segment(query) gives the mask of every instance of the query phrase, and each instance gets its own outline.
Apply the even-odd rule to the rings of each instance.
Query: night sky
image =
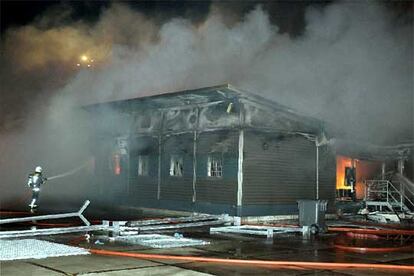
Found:
[[[108,1],[104,1],[1,1],[1,31],[2,33],[10,27],[29,24],[41,14],[48,10],[58,6],[65,6],[72,9],[70,20],[75,21],[80,20],[89,22],[93,22],[97,20],[103,9],[108,8],[112,2],[127,4],[130,8],[143,13],[150,17],[157,17],[162,20],[167,20],[174,17],[183,17],[196,22],[204,19],[207,14],[212,3],[219,5],[224,9],[231,10],[238,14],[245,14],[259,4],[263,6],[264,9],[269,11],[272,23],[278,25],[281,32],[287,32],[293,35],[297,35],[302,31],[304,24],[304,13],[307,6],[323,6],[333,1]]]
[[[329,4],[337,1],[328,0],[306,1],[210,1],[206,0],[200,1],[179,1],[175,0],[167,1],[110,1],[106,0],[94,1],[57,1],[53,0],[47,1],[25,1],[15,0],[11,1],[5,0],[0,1],[1,19],[0,29],[2,34],[9,28],[29,24],[44,12],[59,6],[64,6],[72,10],[69,20],[76,21],[80,20],[92,23],[99,19],[101,12],[109,7],[113,3],[122,3],[137,11],[141,12],[150,17],[157,17],[161,20],[167,20],[174,17],[183,17],[191,20],[195,22],[205,19],[212,4],[219,5],[224,9],[231,10],[238,14],[245,14],[259,4],[269,12],[270,19],[272,23],[278,26],[281,33],[288,33],[293,36],[299,35],[303,32],[304,24],[304,16],[306,8],[310,6],[317,7],[323,7]],[[414,1],[378,1],[388,6],[397,16],[404,15],[411,15],[411,21],[414,8]]]

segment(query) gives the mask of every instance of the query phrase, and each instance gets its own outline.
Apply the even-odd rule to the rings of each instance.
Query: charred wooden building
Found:
[[[335,158],[329,151],[328,147],[318,142],[323,130],[322,122],[299,114],[286,107],[253,94],[241,91],[230,85],[217,86],[125,100],[88,106],[96,131],[94,155],[97,186],[101,194],[111,199],[114,204],[127,204],[132,206],[213,213],[225,213],[242,216],[297,214],[297,199],[327,199],[332,209],[335,196]]]

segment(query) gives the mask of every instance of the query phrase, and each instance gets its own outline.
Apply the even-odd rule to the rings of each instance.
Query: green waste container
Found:
[[[325,214],[327,209],[327,205],[328,201],[326,200],[298,200],[299,218],[299,225],[303,227],[304,226],[312,227],[314,232],[325,232],[327,229],[325,222]]]

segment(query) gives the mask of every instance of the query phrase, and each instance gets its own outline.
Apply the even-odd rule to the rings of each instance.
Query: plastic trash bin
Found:
[[[327,228],[325,222],[325,214],[327,209],[327,205],[328,201],[326,200],[298,200],[299,218],[299,225],[303,227],[304,226],[308,226],[312,228],[312,232],[325,232]]]

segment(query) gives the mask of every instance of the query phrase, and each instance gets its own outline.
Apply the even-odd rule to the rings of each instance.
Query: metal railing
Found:
[[[398,189],[393,183],[388,180],[365,180],[365,201],[381,202],[385,202],[393,209],[397,208],[401,211],[414,211],[414,204],[412,199],[414,199],[414,195],[413,191],[401,183],[400,183]]]
[[[90,222],[83,216],[83,213],[88,206],[89,206],[90,202],[89,200],[86,200],[82,206],[77,212],[58,214],[47,215],[35,216],[18,218],[0,219],[0,224],[18,223],[22,222],[35,221],[53,219],[60,219],[65,218],[78,217],[84,222],[86,226],[90,226]]]

